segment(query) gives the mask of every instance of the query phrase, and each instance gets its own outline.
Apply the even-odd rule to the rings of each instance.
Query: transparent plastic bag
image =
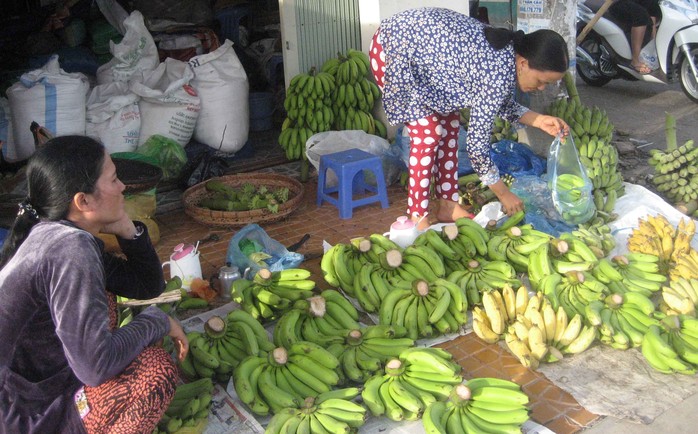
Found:
[[[268,265],[265,267],[272,271],[279,271],[285,269],[298,267],[304,261],[304,255],[296,252],[291,252],[283,245],[269,236],[258,224],[248,224],[237,232],[230,240],[226,256],[226,262],[236,266],[243,272],[249,268],[253,274],[263,267],[250,258],[248,254],[257,252],[266,254],[269,257],[263,261]],[[256,247],[252,251],[248,250],[249,245]]]
[[[158,167],[162,169],[164,180],[171,180],[177,178],[181,170],[187,162],[187,157],[186,152],[182,146],[176,141],[161,135],[156,134],[149,137],[141,146],[136,149],[136,152],[152,158],[156,159],[158,163]]]
[[[560,214],[564,222],[575,225],[587,222],[595,215],[595,208],[592,195],[593,185],[579,159],[578,153],[573,140],[571,136],[562,137],[558,135],[554,140],[550,147],[547,165],[548,181],[548,186],[550,190],[554,207]]]

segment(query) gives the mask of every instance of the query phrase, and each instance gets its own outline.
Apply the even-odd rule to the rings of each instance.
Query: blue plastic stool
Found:
[[[371,203],[380,201],[382,207],[386,208],[389,206],[385,181],[380,157],[358,149],[351,149],[321,156],[318,174],[317,206],[321,206],[324,201],[331,203],[339,209],[339,218],[348,219],[352,217],[353,208]],[[338,185],[334,187],[326,187],[326,174],[328,169],[332,169],[338,178]],[[376,186],[366,184],[363,170],[370,170],[375,176]],[[376,194],[354,199],[353,194],[363,194],[368,191]],[[337,192],[337,197],[330,196]]]

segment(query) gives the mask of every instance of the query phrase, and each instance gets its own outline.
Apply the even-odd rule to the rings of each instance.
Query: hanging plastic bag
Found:
[[[550,147],[547,165],[548,179],[548,185],[551,192],[554,207],[560,214],[564,222],[575,225],[584,223],[593,217],[596,210],[593,202],[592,191],[593,185],[579,159],[578,153],[573,140],[571,136],[562,137],[558,135],[554,140]]]

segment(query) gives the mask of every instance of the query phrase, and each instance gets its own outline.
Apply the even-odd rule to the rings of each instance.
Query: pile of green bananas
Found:
[[[388,294],[391,290],[388,282],[389,272],[377,263],[363,263],[355,278],[352,292],[360,305],[366,312],[377,312],[381,305],[382,301]]]
[[[462,377],[459,373],[461,366],[451,361],[452,355],[443,349],[433,348],[411,348],[403,352],[398,358],[389,360],[386,365],[384,374],[379,373],[370,378],[365,382],[362,394],[363,402],[374,416],[384,415],[390,419],[396,421],[418,419],[427,407],[437,401],[446,400],[449,396],[453,386],[462,382]]]
[[[487,245],[487,256],[490,260],[501,261],[506,261],[513,265],[514,269],[518,272],[527,272],[528,268],[528,256],[534,251],[538,249],[552,238],[550,235],[534,229],[532,225],[528,224],[516,226],[524,217],[524,210],[513,215],[502,225],[490,231],[490,236]]]
[[[315,282],[310,279],[311,272],[305,269],[295,268],[271,272],[270,270],[263,268],[256,273],[252,280],[238,279],[233,282],[231,289],[232,299],[241,305],[242,309],[249,313],[256,319],[261,321],[275,319],[293,307],[293,303],[298,300],[305,299],[313,295],[312,291],[315,287]]]
[[[490,138],[490,143],[496,143],[502,140],[518,141],[518,134],[513,124],[506,120],[498,116],[495,116]],[[470,108],[465,108],[460,110],[460,122],[466,130],[468,129],[470,120]]]
[[[436,334],[434,329],[442,334],[457,332],[467,321],[468,302],[462,290],[458,285],[443,278],[438,278],[430,282],[423,279],[404,280],[395,286],[382,301],[379,312],[379,324],[393,324],[406,327],[409,338],[416,340],[421,337],[430,337]]]
[[[666,313],[673,313],[694,316],[696,315],[696,308],[698,305],[698,279],[694,278],[687,279],[687,278],[680,277],[663,286],[661,292],[662,298],[659,309]]]
[[[353,382],[362,383],[382,368],[385,363],[391,358],[399,356],[402,352],[414,346],[414,340],[407,337],[407,329],[401,326],[393,325],[374,325],[361,328],[357,328],[349,331],[341,343],[334,343],[327,347],[328,351],[337,357],[340,363],[340,384],[345,383],[347,379]]]
[[[359,327],[358,321],[359,317],[358,312],[345,296],[334,290],[325,290],[319,295],[295,302],[293,309],[283,314],[278,320],[273,332],[273,340],[276,345],[288,348],[294,343],[300,341],[309,341],[325,347],[334,343],[342,342],[348,331]]]
[[[203,378],[191,382],[178,385],[173,398],[161,419],[154,434],[161,433],[176,433],[180,430],[184,432],[207,421],[214,387],[211,378]]]
[[[624,194],[623,179],[618,167],[618,151],[611,143],[614,127],[610,122],[606,113],[597,107],[590,109],[580,102],[574,79],[567,73],[564,80],[569,97],[555,100],[548,109],[549,114],[563,119],[570,125],[571,133],[580,156],[580,161],[584,166],[590,179],[593,184],[596,209],[604,212],[603,216],[611,218],[610,212],[614,209],[616,199]]]
[[[508,285],[518,287],[522,284],[516,276],[516,272],[513,266],[507,261],[489,261],[481,258],[469,260],[464,270],[456,271],[448,275],[446,279],[451,282],[456,283],[466,295],[467,303],[471,306],[480,305],[482,301],[481,293],[487,289],[496,288],[502,288]]]
[[[345,433],[354,432],[363,425],[366,419],[366,408],[352,401],[360,392],[358,388],[346,388],[323,393],[314,398],[308,397],[299,408],[292,407],[284,409],[274,415],[269,422],[265,430],[265,434],[338,433]]]
[[[214,315],[205,322],[203,333],[193,331],[188,334],[190,350],[185,359],[180,362],[180,367],[185,376],[190,379],[203,378],[215,378],[221,381],[228,381],[235,367],[246,357],[250,355],[261,356],[274,349],[266,331],[261,324],[248,313],[240,310],[232,310],[225,319]]]
[[[253,413],[263,416],[271,412],[277,413],[286,408],[298,408],[307,397],[315,397],[322,393],[328,392],[341,380],[336,371],[339,365],[337,358],[319,345],[304,341],[293,343],[290,348],[277,347],[265,357],[248,356],[233,370],[233,380],[235,389],[241,401],[248,406]]]
[[[603,301],[598,300],[588,304],[585,310],[586,321],[600,329],[600,342],[618,349],[627,349],[631,347],[638,347],[642,344],[643,336],[647,333],[649,326],[659,324],[653,315],[655,311],[655,304],[647,297],[639,293],[627,292],[623,294],[616,293],[606,296]]]
[[[529,402],[529,398],[516,383],[503,379],[482,377],[469,380],[463,384],[455,385],[448,401],[439,401],[429,405],[423,415],[422,422],[426,432],[430,434],[494,433],[515,432],[521,432],[521,426],[529,419],[529,411],[526,406]]]
[[[545,296],[539,295],[529,299],[529,304],[522,315],[518,315],[516,320],[507,329],[505,340],[509,349],[520,361],[525,366],[535,369],[539,366],[540,362],[555,362],[561,360],[565,354],[576,354],[585,350],[595,341],[597,334],[596,326],[584,325],[581,314],[575,314],[570,320],[564,309],[559,306],[556,311]]]
[[[644,337],[641,348],[642,353],[650,366],[663,373],[671,373],[675,372],[688,375],[694,375],[698,366],[698,319],[684,315],[669,315],[663,319],[659,325],[651,325]]]
[[[335,130],[360,130],[386,138],[387,132],[385,125],[379,120],[375,119],[372,114],[375,103],[380,97],[380,90],[376,84],[368,78],[370,74],[370,64],[367,54],[355,49],[349,49],[345,55],[340,53],[338,57],[327,60],[322,66],[321,70],[335,77],[337,86],[332,95],[332,108],[334,116],[334,121],[333,125]]]
[[[531,298],[526,287],[522,285],[516,291],[509,285],[505,285],[501,290],[495,289],[488,290],[483,293],[483,308],[477,306],[473,308],[473,331],[484,341],[488,343],[496,343],[505,332],[508,325],[514,322],[519,315],[523,315],[529,304]],[[539,303],[537,296],[532,303]]]
[[[332,103],[331,96],[335,89],[335,77],[331,74],[321,71],[316,73],[315,66],[307,73],[302,73],[295,76],[291,79],[284,103],[284,107],[287,113],[287,117],[282,124],[279,142],[286,153],[286,157],[290,160],[296,160],[300,158],[307,159],[305,152],[306,143],[309,137],[316,133],[330,130],[334,120],[334,115],[331,109]]]

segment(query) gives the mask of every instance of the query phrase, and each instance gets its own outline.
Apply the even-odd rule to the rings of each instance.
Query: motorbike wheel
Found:
[[[694,76],[687,58],[684,55],[680,60],[678,67],[680,81],[682,89],[689,99],[695,102],[698,102],[698,82],[695,76]],[[690,56],[692,57],[694,64],[698,64],[698,47],[695,46],[690,49]]]
[[[600,87],[611,81],[611,78],[603,75],[599,69],[581,62],[578,60],[576,64],[577,72],[584,82],[591,86]],[[600,41],[596,35],[591,33],[580,43],[579,47],[585,51],[598,63],[601,56]]]

